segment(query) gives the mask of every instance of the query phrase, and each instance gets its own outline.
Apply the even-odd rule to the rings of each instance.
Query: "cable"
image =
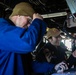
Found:
[[[4,6],[4,7],[10,9],[8,10],[12,10],[12,8],[1,2],[0,3],[0,4]]]
[[[43,5],[45,5],[45,3],[44,3],[40,0],[38,1]]]

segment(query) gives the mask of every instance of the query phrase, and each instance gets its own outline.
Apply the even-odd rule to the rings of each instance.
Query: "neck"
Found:
[[[55,46],[59,46],[61,44],[52,42],[50,43]]]

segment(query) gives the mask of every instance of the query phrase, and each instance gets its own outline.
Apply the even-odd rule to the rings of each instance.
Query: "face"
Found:
[[[61,36],[59,35],[55,37],[52,37],[52,43],[57,46],[59,46],[61,41]]]
[[[16,26],[20,27],[27,28],[30,26],[30,21],[32,21],[32,19],[28,16],[18,16],[16,22]]]

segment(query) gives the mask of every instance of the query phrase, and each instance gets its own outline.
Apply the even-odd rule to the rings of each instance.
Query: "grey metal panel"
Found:
[[[68,6],[72,14],[76,13],[76,0],[66,0]]]

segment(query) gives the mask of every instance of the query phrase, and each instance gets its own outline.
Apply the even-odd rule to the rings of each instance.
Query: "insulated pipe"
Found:
[[[56,13],[46,14],[40,15],[44,18],[51,18],[55,17],[66,16],[67,14],[67,12],[60,12]]]

